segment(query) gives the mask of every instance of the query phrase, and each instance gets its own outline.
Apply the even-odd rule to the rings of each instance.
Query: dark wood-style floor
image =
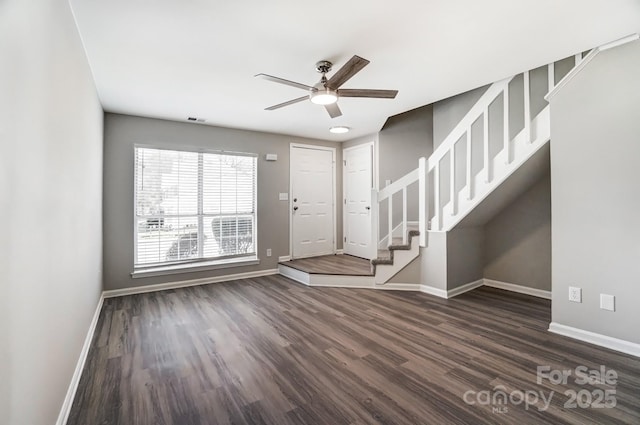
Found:
[[[369,260],[349,255],[328,255],[318,257],[297,259],[281,263],[287,266],[312,274],[340,275],[373,276],[371,264]]]
[[[274,424],[523,424],[554,423],[587,424],[640,423],[640,359],[548,333],[550,310],[549,301],[483,287],[450,300],[409,292],[304,287],[278,275],[260,278],[123,297],[106,299],[70,416],[68,425],[127,424],[135,425]],[[555,370],[605,367],[618,373],[617,385],[578,385],[571,378],[565,386],[536,381],[537,366],[548,366]],[[601,389],[615,390],[616,408],[565,408],[567,390],[591,392]],[[539,411],[542,401],[525,409],[516,391],[542,391],[547,398],[554,391],[548,411]],[[483,405],[480,392],[498,388],[513,396],[515,401],[500,405]]]

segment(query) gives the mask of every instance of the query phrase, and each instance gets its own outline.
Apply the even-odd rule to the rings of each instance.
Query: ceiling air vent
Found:
[[[192,117],[188,117],[187,120],[191,122],[205,123],[203,122],[207,121],[203,118]]]

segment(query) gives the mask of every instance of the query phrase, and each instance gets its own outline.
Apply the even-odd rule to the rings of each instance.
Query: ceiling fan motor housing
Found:
[[[323,73],[323,74],[328,72],[331,71],[332,67],[333,64],[329,61],[324,60],[316,63],[316,69],[319,73]]]

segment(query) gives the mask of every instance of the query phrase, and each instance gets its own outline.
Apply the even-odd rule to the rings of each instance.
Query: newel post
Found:
[[[371,237],[371,259],[376,259],[378,256],[379,227],[379,210],[378,191],[375,189],[371,189],[371,207],[370,211],[371,217],[371,229],[370,233]]]

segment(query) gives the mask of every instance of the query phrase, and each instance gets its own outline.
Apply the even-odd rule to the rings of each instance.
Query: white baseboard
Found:
[[[427,285],[412,283],[386,283],[384,284],[376,284],[374,288],[381,290],[390,290],[409,291],[420,292],[436,296],[442,298],[447,298],[447,292],[444,290],[436,288]]]
[[[447,291],[442,289],[436,288],[426,285],[420,285],[419,288],[420,292],[436,296],[442,298],[447,298]]]
[[[520,285],[504,282],[488,279],[484,279],[484,286],[492,287],[509,291],[533,296],[546,299],[551,299],[551,291],[548,291],[539,289],[531,288]]]
[[[408,283],[396,283],[376,284],[376,289],[396,290],[417,291],[436,296],[442,298],[449,299],[475,289],[482,286],[486,286],[493,287],[505,290],[534,296],[547,299],[551,299],[551,295],[550,291],[546,291],[509,283],[486,279],[480,279],[450,290],[445,290],[422,284]]]
[[[484,279],[479,279],[479,280],[465,284],[456,288],[446,291],[446,298],[451,298],[464,293],[475,289],[479,287],[484,285]]]
[[[66,425],[70,412],[78,387],[83,369],[86,362],[89,351],[91,345],[98,321],[104,300],[104,295],[101,294],[93,316],[86,336],[69,386],[61,409],[55,425]]]
[[[285,256],[281,256],[278,258],[278,262],[286,262],[291,260],[291,256],[289,255]]]
[[[488,286],[514,292],[520,293],[548,299],[552,298],[551,297],[550,291],[545,291],[508,283],[485,279],[480,279],[449,290],[445,290],[422,284],[403,283],[391,284],[377,284],[375,288],[382,289],[413,290],[425,293],[447,299],[457,296],[482,286]]]
[[[386,290],[411,291],[418,292],[420,291],[420,284],[408,283],[387,283],[383,284],[376,284],[375,289]]]
[[[233,274],[196,279],[181,281],[170,282],[158,284],[142,286],[111,290],[107,290],[103,292],[104,298],[108,298],[115,297],[159,291],[202,285],[241,279],[253,278],[263,276],[278,274],[277,268],[257,271]]]
[[[335,253],[337,254],[335,255],[342,255],[344,254],[344,250],[342,249],[337,249]]]
[[[552,322],[549,326],[549,331],[553,333],[561,335],[596,345],[616,351],[635,356],[640,358],[640,344],[631,342],[584,330]]]

